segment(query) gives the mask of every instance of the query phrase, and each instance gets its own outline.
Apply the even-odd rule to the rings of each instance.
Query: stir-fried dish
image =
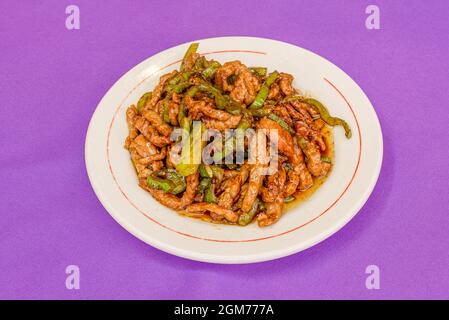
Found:
[[[245,226],[256,220],[260,227],[268,226],[278,221],[288,206],[316,188],[329,174],[333,164],[333,144],[331,127],[339,125],[344,129],[347,138],[351,138],[351,129],[344,120],[331,116],[325,106],[317,100],[303,95],[292,86],[293,76],[287,73],[274,71],[269,74],[267,68],[257,66],[248,67],[239,61],[230,61],[223,64],[214,60],[209,60],[197,53],[198,43],[193,43],[184,56],[180,69],[163,75],[152,91],[144,94],[135,105],[131,105],[126,112],[129,134],[124,145],[129,151],[141,187],[150,193],[160,203],[183,214],[212,222]],[[263,133],[271,148],[258,146],[259,150],[264,149],[265,155],[250,156],[250,148],[257,135],[240,135],[239,132]],[[207,149],[214,162],[206,161],[201,156],[198,162],[192,160],[196,153],[204,154]],[[207,130],[223,134],[224,140],[215,139],[216,135],[203,135]],[[199,123],[199,138],[194,136],[195,123]],[[182,139],[173,133],[177,130],[187,134]],[[224,133],[232,129],[233,134]],[[277,152],[272,151],[273,144]]]

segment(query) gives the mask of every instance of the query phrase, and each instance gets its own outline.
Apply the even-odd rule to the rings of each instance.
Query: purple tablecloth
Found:
[[[447,144],[449,57],[449,5],[448,1],[260,1],[162,1],[24,1],[2,0],[0,4],[0,77],[1,112],[0,221],[0,298],[151,298],[164,299],[285,298],[289,299],[322,298],[449,298],[449,200],[448,196],[449,156]],[[227,35],[245,35],[278,39],[309,49],[329,59],[348,73],[364,90],[371,100],[379,116],[384,136],[384,163],[377,186],[363,209],[346,227],[319,245],[298,254],[271,262],[248,265],[214,265],[190,261],[161,252],[135,238],[114,221],[98,201],[89,183],[84,164],[84,141],[89,120],[100,99],[114,82],[129,69],[146,58],[166,48],[195,39]],[[371,2],[379,6],[381,30],[367,30],[365,9]],[[380,272],[380,290],[368,290],[365,285],[367,265],[378,265]],[[80,30],[66,29],[66,6],[76,4],[80,10]],[[68,290],[65,286],[67,265],[80,267],[80,290]]]

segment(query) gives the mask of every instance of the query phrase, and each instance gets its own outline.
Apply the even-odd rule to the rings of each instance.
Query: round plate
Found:
[[[246,227],[213,224],[181,216],[160,204],[138,186],[137,178],[124,143],[128,130],[125,118],[125,111],[129,105],[134,104],[144,92],[149,91],[156,85],[160,76],[178,67],[189,44],[183,44],[166,50],[147,59],[133,68],[117,81],[101,100],[91,120],[86,137],[85,156],[87,171],[93,188],[100,201],[113,218],[127,230],[141,240],[168,253],[194,260],[217,263],[248,263],[265,261],[289,255],[310,247],[327,238],[345,225],[359,210],[364,204],[375,186],[381,168],[383,149],[382,133],[378,119],[372,105],[360,87],[344,72],[327,60],[309,51],[287,43],[267,39],[247,37],[224,37],[199,40],[199,52],[221,62],[239,60],[249,66],[266,66],[269,71],[278,70],[293,74],[295,78],[293,85],[305,93],[317,98],[325,104],[333,115],[343,118],[350,124],[354,136],[347,140],[341,127],[334,128],[335,150],[335,165],[327,181],[306,201],[284,214],[280,221],[270,227],[260,228],[254,223]]]

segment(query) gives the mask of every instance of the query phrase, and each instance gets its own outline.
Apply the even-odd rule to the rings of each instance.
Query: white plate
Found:
[[[335,165],[327,181],[310,199],[285,214],[276,225],[261,229],[255,224],[245,227],[217,225],[181,216],[155,201],[147,192],[138,187],[137,179],[127,151],[123,146],[128,131],[125,119],[125,109],[131,104],[135,103],[143,93],[153,88],[161,75],[179,67],[182,58],[189,44],[184,44],[171,48],[149,58],[132,69],[117,81],[101,100],[91,120],[86,137],[85,156],[87,171],[94,190],[102,204],[115,220],[131,233],[148,244],[172,254],[194,260],[217,263],[248,263],[265,261],[289,255],[310,247],[327,238],[345,225],[359,210],[364,204],[375,186],[381,168],[383,149],[382,133],[378,119],[371,103],[357,84],[344,72],[327,60],[309,51],[290,44],[267,39],[247,37],[225,37],[200,40],[200,52],[220,62],[239,60],[250,66],[265,66],[272,70],[284,71],[295,75],[294,86],[322,101],[329,109],[332,114],[347,120],[353,131],[352,139],[347,140],[341,127],[334,128],[335,146]]]

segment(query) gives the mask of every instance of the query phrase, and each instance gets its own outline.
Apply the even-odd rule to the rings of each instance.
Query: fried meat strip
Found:
[[[144,117],[138,116],[137,115],[135,122],[135,126],[140,132],[147,139],[153,144],[158,147],[163,147],[172,143],[169,136],[165,136],[159,135],[159,134]]]
[[[291,104],[287,103],[285,104],[283,104],[285,108],[288,112],[291,118],[296,121],[303,121],[303,117],[302,114],[297,111]]]
[[[156,160],[158,161],[154,161],[150,163],[147,167],[151,167],[150,168],[152,171],[153,172],[161,170],[164,166],[164,165],[163,161]]]
[[[161,161],[160,162],[162,156],[165,158],[164,151],[158,152],[157,148],[153,145],[141,134],[140,134],[133,139],[129,135],[126,141],[125,146],[130,152],[132,162],[137,172],[138,177],[142,178],[146,177],[156,170],[159,170],[163,165]]]
[[[156,111],[150,110],[145,110],[147,111],[143,111],[143,115],[150,123],[161,135],[166,136],[170,136],[172,129],[168,124],[164,122],[161,116]]]
[[[224,218],[230,222],[237,222],[238,218],[238,216],[234,211],[220,207],[219,205],[212,203],[207,203],[203,202],[201,203],[195,203],[188,206],[187,205],[186,211],[190,213],[191,212],[203,212],[207,211],[213,214],[224,217]]]
[[[175,70],[170,73],[164,75],[160,77],[159,83],[156,86],[152,93],[151,99],[149,99],[147,103],[144,107],[144,110],[155,110],[155,107],[158,102],[161,98],[166,82],[178,73],[179,72]]]
[[[138,134],[138,132],[136,128],[135,127],[135,117],[136,117],[138,113],[137,108],[133,105],[132,105],[127,109],[126,114],[126,119],[128,126],[129,132],[129,136],[127,137],[131,140],[135,138]],[[129,142],[128,139],[127,140],[125,143],[125,144]]]
[[[128,149],[134,148],[141,157],[144,158],[149,157],[157,153],[157,149],[141,134],[140,134],[131,141],[129,145]]]
[[[282,196],[280,196],[275,199],[275,201],[270,203],[266,203],[266,212],[264,213],[259,214],[257,218],[258,224],[261,228],[262,227],[268,226],[273,224],[279,220],[282,214],[283,205],[284,205]]]
[[[144,188],[149,191],[152,196],[158,201],[162,204],[166,206],[175,210],[179,210],[182,209],[181,203],[180,202],[180,198],[179,198],[172,194],[166,193],[164,191],[147,187],[146,185],[146,181],[145,181],[140,185]]]
[[[230,113],[214,108],[211,103],[207,103],[203,100],[198,101],[194,101],[191,97],[187,96],[186,99],[186,104],[189,110],[189,114],[193,120],[198,120],[202,118],[201,116],[204,115],[212,119],[223,121],[229,120],[232,116]]]
[[[248,182],[244,184],[243,184],[240,191],[238,199],[234,204],[232,208],[233,211],[237,211],[242,208],[241,207],[247,191],[248,189],[249,184]]]
[[[186,177],[186,189],[180,201],[180,204],[182,208],[183,208],[192,203],[195,197],[199,184],[199,174],[198,172]]]
[[[271,129],[277,131],[278,135],[278,145],[279,151],[290,159],[293,157],[293,149],[294,151],[293,143],[293,139],[291,135],[276,122],[265,117],[259,121],[258,128],[265,129],[269,137]]]
[[[311,174],[316,177],[320,177],[326,175],[330,168],[331,168],[331,164],[321,161],[321,154],[318,148],[314,143],[306,142],[302,148],[303,151],[307,158],[307,167]]]
[[[180,151],[181,153],[182,145],[178,144],[174,144],[170,146],[169,146],[167,151],[166,164],[168,168],[175,168],[176,165],[175,164],[173,161],[172,156],[172,151],[174,155],[178,155],[179,156]]]
[[[230,97],[236,101],[249,105],[255,98],[260,88],[260,83],[258,78],[244,65],[239,61],[230,61],[232,62],[227,62],[221,67],[217,71],[215,75],[215,82],[224,92],[230,92]]]
[[[170,101],[169,105],[168,106],[168,113],[171,125],[176,126],[178,125],[178,121],[177,118],[179,111],[179,104],[174,101]]]
[[[296,92],[295,91],[292,86],[293,77],[291,74],[285,73],[280,73],[279,78],[279,86],[282,92],[287,96],[291,95]]]
[[[146,157],[142,158],[139,162],[142,164],[147,165],[155,161],[160,161],[165,159],[167,154],[167,148],[165,147],[160,149],[162,150],[158,153],[152,154]]]
[[[167,193],[162,190],[155,189],[148,187],[145,179],[141,179],[139,182],[140,186],[151,193],[153,197],[164,205],[171,208],[176,210],[180,210],[191,204],[195,198],[197,189],[199,184],[199,175],[200,174],[196,173],[187,177],[186,178],[186,190],[181,198],[179,198],[173,194]]]
[[[273,83],[270,87],[269,93],[267,97],[268,100],[276,100],[280,98],[281,96],[280,91],[281,93],[279,85],[277,83]]]
[[[321,130],[324,126],[324,122],[321,119],[313,120],[309,113],[303,110],[303,112],[301,113],[297,111],[290,106],[286,108],[289,110],[290,115],[294,114],[295,112],[301,116],[297,120],[294,125],[295,131],[298,135],[309,139],[319,147],[321,151],[326,151],[326,146]],[[303,116],[305,112],[306,116]]]
[[[240,173],[234,177],[231,178],[223,183],[230,182],[226,184],[227,186],[223,192],[220,196],[218,200],[218,205],[224,208],[229,209],[231,208],[235,200],[239,194],[241,189],[242,184],[244,184],[249,174],[249,166],[245,163],[241,168]]]
[[[301,115],[302,121],[309,125],[313,122],[313,119],[311,115],[308,110],[308,104],[305,103],[300,101],[292,101],[291,100],[290,105],[293,106],[296,111]]]
[[[281,163],[279,163],[279,167],[277,172],[271,175],[268,175],[266,179],[267,181],[267,187],[262,187],[261,192],[262,200],[267,203],[273,202],[282,194],[284,190],[284,186],[287,178],[286,172]]]
[[[224,171],[223,177],[224,179],[228,179],[236,176],[240,174],[240,172],[236,170],[226,169]]]
[[[184,69],[186,71],[192,70],[194,66],[196,61],[200,56],[198,53],[195,53],[188,55],[185,60]]]
[[[281,119],[285,121],[289,127],[292,127],[293,125],[293,121],[288,111],[285,107],[285,106],[281,104],[274,106],[273,110],[272,110],[274,114],[278,115]]]
[[[301,150],[295,142],[294,149],[294,153],[295,155],[292,161],[293,167],[288,174],[288,181],[286,185],[284,193],[284,197],[287,197],[295,193],[297,189],[304,191],[310,188],[313,184],[313,179],[309,171],[308,171],[304,162],[304,158]]]
[[[139,178],[145,178],[149,176],[153,172],[152,168],[147,168],[147,165],[140,163],[140,161],[142,158],[137,152],[135,149],[130,149],[131,160],[132,160],[135,169]]]
[[[251,169],[250,174],[248,186],[245,196],[242,202],[241,208],[242,212],[248,212],[251,208],[259,193],[266,171],[266,165],[259,164],[255,164]]]
[[[236,129],[242,117],[242,115],[231,115],[229,119],[225,121],[223,121],[215,119],[206,118],[202,119],[203,122],[208,129],[213,129],[221,131],[228,129]]]

